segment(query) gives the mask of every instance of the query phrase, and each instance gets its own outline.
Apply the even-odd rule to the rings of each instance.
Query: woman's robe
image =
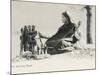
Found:
[[[66,38],[72,38],[70,37],[74,34],[75,30],[75,25],[72,23],[68,23],[70,24],[65,24],[60,27],[55,35],[54,35],[46,41],[47,48],[48,47],[56,47],[58,43],[59,45],[61,41],[61,39]],[[72,41],[71,40],[71,42],[72,42]]]

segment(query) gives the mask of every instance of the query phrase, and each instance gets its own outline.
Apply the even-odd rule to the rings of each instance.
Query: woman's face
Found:
[[[62,16],[62,22],[64,23],[68,23],[68,22],[67,18],[63,15]]]

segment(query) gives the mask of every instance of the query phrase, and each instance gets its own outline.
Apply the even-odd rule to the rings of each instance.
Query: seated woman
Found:
[[[71,43],[72,44],[76,42],[77,42],[78,39],[74,36],[73,35],[75,32],[76,28],[75,24],[71,22],[69,15],[68,16],[67,12],[63,12],[62,15],[62,21],[64,24],[58,29],[57,33],[50,38],[46,41],[46,44],[49,49],[48,48],[48,53],[51,54],[59,53],[58,50],[61,46],[61,45],[65,45],[66,47],[67,43]],[[65,42],[66,40],[66,44]],[[72,38],[72,36],[73,36],[73,37]],[[73,40],[73,38],[74,38],[74,39]],[[65,40],[64,41],[64,39],[65,39]]]

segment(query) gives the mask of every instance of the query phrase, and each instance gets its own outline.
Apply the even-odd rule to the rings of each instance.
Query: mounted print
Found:
[[[96,32],[96,19],[95,21],[96,13],[96,6],[92,5],[83,5],[75,4],[55,3],[44,2],[26,1],[11,1],[11,73],[14,74],[24,74],[33,73],[52,72],[66,71],[83,70],[87,70],[94,69],[96,68],[95,64],[96,60],[96,50],[95,46],[96,40],[95,40],[96,35],[95,30]]]

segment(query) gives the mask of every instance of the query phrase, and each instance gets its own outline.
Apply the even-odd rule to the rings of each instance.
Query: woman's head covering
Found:
[[[68,22],[71,23],[70,17],[69,16],[66,11],[61,14],[66,18],[67,18]]]

